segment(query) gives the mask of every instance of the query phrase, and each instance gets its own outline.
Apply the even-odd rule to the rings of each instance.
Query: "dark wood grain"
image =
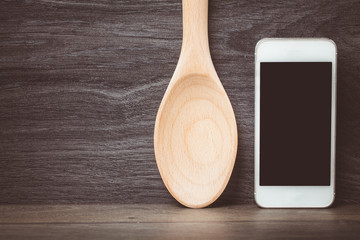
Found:
[[[11,205],[0,206],[0,239],[80,239],[88,238],[95,239],[301,239],[307,238],[314,239],[358,239],[360,232],[360,205],[339,205],[334,208],[326,209],[261,209],[253,205],[241,205],[210,208],[196,210],[180,207],[174,204],[122,204],[120,205]]]
[[[213,222],[259,222],[264,221],[268,222],[275,221],[303,222],[310,221],[352,221],[356,222],[360,225],[360,204],[338,204],[333,207],[325,209],[262,209],[253,204],[231,205],[214,207],[210,207],[198,210],[183,208],[178,204],[84,204],[80,205],[76,204],[29,204],[25,205],[13,204],[0,205],[0,224],[44,224],[67,223],[71,224],[86,223],[112,223],[117,222],[140,223],[157,223],[200,222],[204,223]]]
[[[153,130],[157,109],[177,63],[181,45],[181,0],[99,1],[28,1],[0,1],[0,203],[163,203],[174,202],[162,182],[156,166],[153,149]],[[338,47],[338,101],[337,144],[337,202],[360,203],[360,111],[360,34],[360,1],[300,1],[263,1],[211,0],[209,8],[209,24],[210,44],[215,67],[233,105],[237,120],[239,133],[239,147],[236,165],[228,186],[216,205],[253,202],[254,76],[254,48],[257,41],[264,37],[327,37],[334,40]],[[103,226],[101,231],[107,231],[107,226]],[[53,232],[57,231],[58,226],[53,226]],[[268,231],[276,231],[276,225]],[[8,226],[14,229],[18,226]]]
[[[0,225],[0,236],[4,239],[27,239],[31,240],[48,239],[98,239],[102,240],[135,239],[239,239],[272,239],[276,240],[281,239],[313,239],[336,240],[340,239],[357,240],[359,232],[358,230],[359,226],[358,222],[349,221],[345,222],[340,222],[332,221],[330,222],[236,222],[231,222],[191,223],[145,223],[141,224],[119,223],[93,224],[14,224]]]

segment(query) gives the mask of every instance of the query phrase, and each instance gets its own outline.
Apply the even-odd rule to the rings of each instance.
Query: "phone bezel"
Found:
[[[336,45],[332,40],[325,38],[293,39],[281,39],[267,38],[259,41],[256,46],[255,51],[255,164],[254,168],[255,172],[255,201],[260,207],[271,208],[322,208],[330,206],[333,202],[335,198],[335,157],[336,123],[336,70],[337,66],[336,61],[337,54]],[[260,142],[260,62],[332,62],[332,85],[331,140],[331,161],[330,186],[260,186],[259,183],[260,158],[259,160]]]

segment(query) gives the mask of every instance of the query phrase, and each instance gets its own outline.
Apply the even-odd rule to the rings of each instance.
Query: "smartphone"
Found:
[[[255,201],[260,207],[269,208],[322,208],[330,206],[333,202],[335,197],[335,136],[336,104],[336,60],[337,52],[335,43],[329,39],[319,38],[321,39],[263,39],[258,42],[255,49],[255,175]]]

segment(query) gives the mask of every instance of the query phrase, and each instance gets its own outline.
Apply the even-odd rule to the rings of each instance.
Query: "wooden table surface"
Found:
[[[236,205],[218,206],[202,209],[195,209],[184,208],[175,204],[123,204],[120,205],[0,205],[0,239],[7,239],[134,239],[266,239],[297,239],[301,238],[318,239],[359,239],[360,229],[360,205],[340,205],[327,209],[261,209],[253,205]]]
[[[182,29],[180,0],[122,0],[118,1],[42,0],[0,1],[0,172],[1,236],[39,235],[48,236],[86,235],[100,238],[101,233],[112,239],[118,234],[125,236],[146,237],[148,232],[169,237],[193,236],[200,231],[204,237],[239,236],[263,236],[288,238],[293,230],[307,238],[318,231],[324,233],[320,238],[335,238],[343,234],[350,238],[359,231],[360,177],[360,80],[360,0],[320,0],[314,1],[292,0],[209,1],[209,40],[214,65],[234,108],[239,134],[238,153],[234,170],[227,188],[216,204],[224,207],[191,212],[177,205],[164,186],[157,169],[153,149],[153,130],[157,109],[175,68],[180,51]],[[265,37],[328,37],[335,41],[338,48],[338,102],[336,164],[336,177],[337,207],[327,210],[259,210],[253,204],[254,100],[254,49],[257,41]],[[92,208],[85,204],[124,204],[147,211],[154,206],[161,213],[175,220],[170,226],[167,220],[159,221],[147,214],[156,223],[136,223],[125,218],[98,225],[85,222],[71,225],[77,218],[66,218],[62,212],[67,210],[84,211],[85,216]],[[70,223],[30,224],[41,216],[41,212],[55,210],[59,220],[68,219]],[[16,205],[26,213],[35,208],[29,203],[47,207],[38,214],[19,215]],[[304,221],[299,224],[292,217],[293,213],[299,213]],[[211,222],[207,217],[233,220]],[[136,210],[137,219],[141,219],[141,210]],[[270,216],[267,221],[262,219],[263,213]],[[244,219],[240,219],[244,210],[248,215]],[[44,223],[52,220],[49,216],[44,218]],[[182,221],[176,222],[178,212]],[[322,213],[326,215],[326,220],[321,220]],[[274,220],[281,215],[283,220]],[[106,220],[112,216],[101,216]],[[28,219],[21,224],[21,218]],[[306,221],[307,216],[314,221]],[[204,225],[201,220],[210,222]],[[223,208],[228,215],[222,213]]]

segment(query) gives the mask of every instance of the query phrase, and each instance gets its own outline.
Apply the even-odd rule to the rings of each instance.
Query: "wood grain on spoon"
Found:
[[[154,139],[154,145],[157,164],[162,178],[167,188],[174,198],[184,205],[193,208],[199,208],[207,206],[215,201],[221,194],[225,188],[231,175],[237,153],[237,130],[235,116],[230,102],[216,72],[211,59],[208,41],[208,0],[183,0],[183,42],[180,57],[176,69],[160,105],[155,124]]]

